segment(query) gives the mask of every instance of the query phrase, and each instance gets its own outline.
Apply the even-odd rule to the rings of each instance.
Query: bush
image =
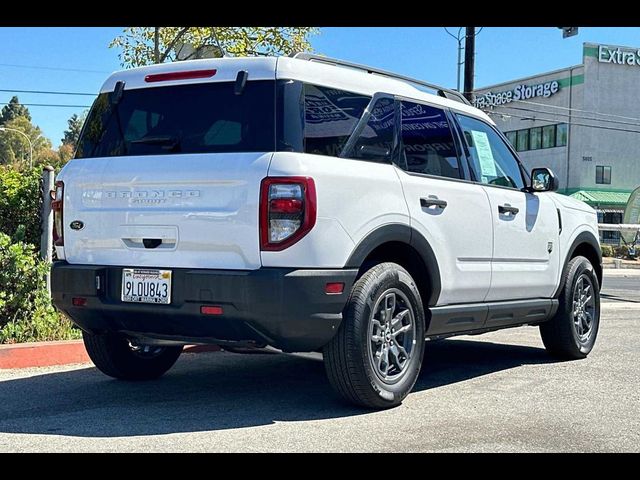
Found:
[[[613,246],[609,245],[601,245],[602,256],[605,257],[613,257],[614,255],[614,250]]]
[[[629,253],[629,250],[627,246],[621,245],[622,246],[618,246],[614,247],[614,256],[618,258],[627,258]]]
[[[45,277],[48,267],[47,263],[38,259],[33,246],[22,242],[13,242],[8,235],[0,233],[0,343],[70,339],[79,337],[79,332],[73,329],[71,322],[56,311],[52,305],[46,289]]]
[[[14,242],[26,242],[38,247],[40,243],[40,168],[34,168],[21,171],[9,166],[0,166],[0,232],[10,236]]]

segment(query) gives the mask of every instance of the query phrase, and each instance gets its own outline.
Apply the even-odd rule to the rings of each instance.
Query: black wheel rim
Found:
[[[585,272],[578,277],[575,283],[573,291],[573,308],[572,313],[574,328],[580,343],[584,344],[588,342],[594,330],[595,323],[597,320],[597,312],[595,298],[596,293],[591,279]]]
[[[369,324],[369,345],[368,349],[370,364],[377,376],[385,383],[396,383],[407,373],[416,342],[416,325],[414,311],[406,295],[398,289],[393,288],[385,291],[378,299],[371,313]]]

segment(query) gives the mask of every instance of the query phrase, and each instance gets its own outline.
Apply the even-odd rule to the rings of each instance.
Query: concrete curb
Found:
[[[15,344],[0,345],[0,369],[12,369],[51,366],[91,362],[85,349],[82,340],[71,340],[67,341],[35,342]],[[194,345],[185,347],[184,353],[197,353],[219,351],[220,347],[216,345]]]
[[[612,269],[614,268],[604,268],[603,270],[604,276],[624,276],[633,277],[640,276],[640,269],[630,268]]]

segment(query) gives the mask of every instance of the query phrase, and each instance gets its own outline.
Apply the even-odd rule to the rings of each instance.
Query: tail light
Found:
[[[308,177],[270,177],[263,179],[261,184],[260,203],[260,235],[261,251],[280,251],[294,244],[306,235],[314,227],[316,220],[316,194],[314,180]]]
[[[51,207],[52,209],[54,218],[53,233],[54,246],[64,246],[63,229],[63,209],[64,187],[64,183],[58,180],[55,184],[55,190],[51,191],[52,197]]]

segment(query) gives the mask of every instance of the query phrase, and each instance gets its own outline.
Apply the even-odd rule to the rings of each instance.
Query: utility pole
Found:
[[[475,45],[475,27],[466,27],[465,44],[465,52],[464,85],[464,89],[463,91],[465,96],[470,102],[473,100],[474,80]]]
[[[461,90],[461,68],[463,64],[462,57],[463,46],[462,45],[464,38],[462,34],[463,27],[459,27],[457,35],[453,35],[448,29],[447,27],[443,27],[446,33],[457,41],[457,73],[456,88],[459,93]]]

